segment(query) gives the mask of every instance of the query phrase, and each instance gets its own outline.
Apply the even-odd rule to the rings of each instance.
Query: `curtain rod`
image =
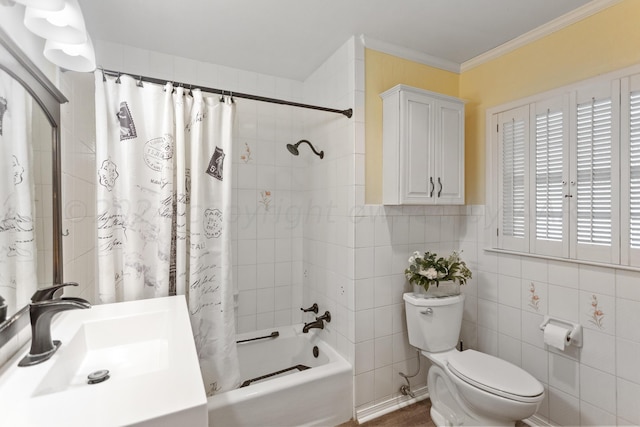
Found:
[[[104,76],[107,75],[114,77],[118,77],[122,75],[128,75],[142,82],[146,82],[163,85],[169,81],[175,86],[181,86],[185,88],[199,89],[204,92],[222,95],[228,95],[233,97],[291,106],[341,114],[350,119],[354,113],[352,109],[341,110],[312,105],[272,98],[220,89],[204,87],[197,85],[187,84],[171,80],[166,80],[150,77],[137,75],[99,68]]]

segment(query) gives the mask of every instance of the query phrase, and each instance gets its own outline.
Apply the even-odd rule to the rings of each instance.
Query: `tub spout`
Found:
[[[310,329],[315,328],[324,329],[324,322],[330,322],[331,320],[331,315],[329,311],[326,311],[322,316],[316,317],[316,320],[305,324],[303,328],[303,333],[308,333]]]
[[[310,329],[315,328],[324,329],[324,321],[322,320],[316,320],[305,324],[303,328],[303,333],[308,333]]]

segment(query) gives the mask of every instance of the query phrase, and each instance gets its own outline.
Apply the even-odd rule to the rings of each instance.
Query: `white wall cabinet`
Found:
[[[384,205],[464,204],[464,102],[456,98],[403,85],[398,85],[379,95],[383,98],[383,201]]]

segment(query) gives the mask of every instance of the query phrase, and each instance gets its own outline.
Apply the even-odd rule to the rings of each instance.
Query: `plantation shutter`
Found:
[[[558,90],[530,99],[532,103],[491,115],[490,129],[495,128],[493,143],[487,150],[493,163],[498,165],[487,172],[497,191],[491,192],[488,206],[498,208],[496,213],[488,212],[497,230],[495,244],[497,248],[548,256],[610,264],[624,264],[640,266],[640,74],[618,79],[597,78],[568,88],[564,91]]]
[[[577,92],[575,123],[575,153],[574,157],[575,171],[575,185],[570,186],[571,195],[574,200],[575,218],[575,232],[576,257],[582,259],[607,262],[617,262],[619,258],[619,245],[614,239],[619,228],[617,203],[619,199],[618,188],[618,147],[619,91],[612,91],[610,83],[599,87],[586,88]]]
[[[498,136],[500,159],[501,164],[499,182],[499,194],[500,200],[499,217],[499,244],[500,248],[522,251],[528,251],[529,234],[528,221],[529,192],[528,188],[529,176],[528,153],[529,141],[529,118],[528,106],[498,114]]]
[[[577,106],[577,169],[578,243],[582,243],[611,246],[611,238],[612,205],[611,200],[612,192],[611,187],[612,181],[611,158],[612,142],[611,138],[612,126],[611,99],[605,99],[597,100],[595,98],[591,101]]]
[[[537,103],[533,109],[534,113],[532,119],[534,123],[533,136],[532,170],[535,175],[532,191],[534,202],[533,234],[531,238],[531,252],[541,254],[557,256],[568,256],[568,216],[565,207],[565,201],[568,190],[568,128],[566,111],[568,100],[567,96],[560,96],[551,100]]]
[[[520,238],[524,237],[525,228],[524,219],[524,205],[525,201],[524,176],[525,172],[524,157],[525,149],[524,145],[525,137],[524,131],[525,123],[523,120],[514,121],[504,123],[503,140],[503,163],[504,167],[503,182],[503,234],[507,236]]]
[[[630,171],[629,182],[629,229],[630,248],[640,249],[640,91],[635,91],[630,94],[629,105],[629,167]]]
[[[640,266],[640,75],[636,75],[623,79],[621,91],[622,96],[621,105],[621,169],[622,174],[621,183],[621,234],[622,264]]]

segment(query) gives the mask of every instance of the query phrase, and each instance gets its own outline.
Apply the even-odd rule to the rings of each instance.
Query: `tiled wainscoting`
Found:
[[[466,302],[462,338],[471,346],[504,359],[524,368],[544,384],[547,395],[537,415],[555,425],[627,425],[640,423],[640,369],[636,358],[640,351],[640,272],[581,264],[559,260],[551,260],[485,251],[490,231],[485,229],[484,207],[469,208],[469,213],[461,223],[471,233],[461,233],[460,244],[466,259],[475,252],[478,256],[474,262],[474,285],[465,288],[469,297]],[[570,346],[564,352],[546,346],[543,341],[543,334],[539,327],[545,314],[582,324],[584,331],[584,344],[581,349]],[[473,240],[473,230],[477,230],[477,245]]]

